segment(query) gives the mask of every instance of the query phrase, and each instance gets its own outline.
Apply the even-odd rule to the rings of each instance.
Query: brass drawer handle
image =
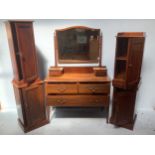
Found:
[[[89,88],[93,93],[96,92],[96,88],[92,87],[89,87]]]
[[[101,100],[97,99],[96,98],[95,103],[99,103],[100,101]]]
[[[60,92],[64,92],[67,88],[58,88],[56,89]]]
[[[60,104],[63,104],[67,101],[63,99],[62,99],[58,99],[56,102]]]

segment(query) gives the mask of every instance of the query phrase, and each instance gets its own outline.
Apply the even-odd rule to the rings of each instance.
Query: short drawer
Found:
[[[84,107],[104,107],[109,105],[109,96],[103,95],[50,95],[46,97],[47,101],[47,105],[50,106],[66,106],[70,107],[68,106]]]
[[[71,83],[65,84],[60,83],[56,84],[52,83],[53,84],[46,84],[46,94],[77,94],[78,90],[77,92],[77,84],[76,83],[74,84],[69,84]]]
[[[89,84],[85,83],[81,83],[80,85],[79,83],[79,93],[88,94],[109,94],[110,92],[110,84],[108,83],[99,83],[95,84],[91,83],[93,84],[87,83]]]

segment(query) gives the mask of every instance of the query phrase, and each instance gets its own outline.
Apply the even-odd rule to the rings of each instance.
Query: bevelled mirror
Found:
[[[60,29],[55,31],[55,48],[56,60],[56,64],[60,64],[77,63],[96,63],[100,64],[101,54],[100,54],[101,49],[100,45],[101,39],[100,29],[97,29],[80,26],[76,26],[72,27],[69,27],[64,29]]]

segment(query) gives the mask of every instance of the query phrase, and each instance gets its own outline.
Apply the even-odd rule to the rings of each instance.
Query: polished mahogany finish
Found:
[[[13,69],[14,75],[13,84],[15,95],[19,120],[19,122],[25,132],[29,131],[35,128],[39,127],[48,122],[46,118],[46,111],[44,97],[44,93],[43,82],[39,79],[38,74],[37,60],[36,53],[34,37],[33,28],[33,22],[31,21],[10,21],[6,22],[6,27],[8,38]]]
[[[113,83],[114,88],[113,97],[113,107],[111,121],[113,124],[124,127],[129,129],[133,129],[135,119],[136,115],[134,113],[136,94],[138,86],[140,79],[141,68],[143,55],[145,36],[146,35],[142,32],[130,32],[132,33],[126,32],[128,33],[118,33],[117,38],[116,52],[115,59],[115,69]]]

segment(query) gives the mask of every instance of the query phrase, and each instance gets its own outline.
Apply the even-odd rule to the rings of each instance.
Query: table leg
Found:
[[[106,112],[106,122],[109,123],[109,106],[105,108]]]

